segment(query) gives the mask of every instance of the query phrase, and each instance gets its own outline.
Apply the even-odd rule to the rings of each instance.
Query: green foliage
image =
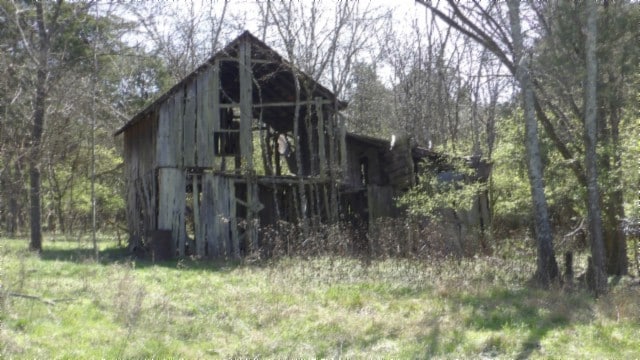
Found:
[[[54,230],[59,226],[61,231],[71,231],[74,225],[87,222],[91,217],[92,206],[91,201],[91,187],[90,152],[88,148],[86,151],[78,152],[75,157],[69,157],[51,164],[48,173],[43,182],[43,206],[52,216],[46,225],[49,230]],[[122,159],[115,148],[97,145],[95,150],[96,162],[96,177],[95,190],[97,215],[101,222],[113,222],[122,215],[125,206],[121,191],[122,181],[120,167]]]
[[[91,217],[91,134],[95,130],[96,152],[96,197],[98,225],[122,221],[124,212],[122,162],[118,147],[120,142],[112,138],[112,133],[134,114],[154,99],[156,94],[169,88],[169,76],[162,59],[124,41],[124,37],[139,25],[119,17],[113,7],[95,2],[63,2],[57,14],[57,22],[53,22],[57,2],[44,2],[45,19],[50,28],[51,46],[45,128],[42,141],[42,158],[39,165],[42,175],[42,215],[44,229],[67,231],[86,225]],[[25,121],[33,116],[31,93],[35,82],[36,64],[31,56],[38,45],[35,22],[35,7],[32,3],[0,1],[0,43],[4,44],[0,57],[0,150],[1,166],[9,170],[0,172],[0,224],[2,228],[13,228],[7,219],[20,219],[18,230],[28,222],[28,194],[27,164],[30,142],[30,126]],[[15,206],[9,207],[10,201],[14,201]]]
[[[498,133],[496,146],[492,158],[493,164],[491,182],[492,209],[495,217],[501,221],[518,222],[529,217],[531,199],[530,190],[527,178],[526,153],[524,146],[524,135],[522,123],[516,120],[514,115],[505,115],[499,119],[497,127]]]
[[[621,127],[624,129],[621,135],[621,152],[622,156],[621,163],[621,170],[624,186],[625,212],[629,218],[640,220],[640,108],[637,104],[636,107],[630,109],[625,115]],[[640,102],[640,91],[637,97]]]
[[[524,131],[522,113],[519,109],[515,111],[503,113],[497,121],[497,141],[492,160],[493,164],[491,186],[492,207],[494,218],[498,223],[508,226],[518,226],[528,224],[531,212],[531,195],[527,169],[526,151],[524,143]],[[553,145],[544,132],[542,132],[540,142],[542,159],[545,167],[544,171],[545,179],[545,191],[552,218],[556,224],[566,224],[572,217],[586,214],[584,207],[583,195],[584,189],[577,185],[577,181],[569,169],[565,161]]]
[[[640,51],[636,44],[640,34],[640,7],[636,1],[615,1],[598,6],[597,62],[598,74],[598,180],[602,201],[603,212],[620,218],[625,215],[615,207],[620,202],[619,191],[623,192],[626,211],[632,210],[631,204],[638,196],[632,193],[637,164],[632,159],[636,155],[632,138],[637,135],[637,94]],[[584,144],[583,107],[585,68],[584,2],[554,2],[535,5],[549,19],[535,47],[534,72],[539,82],[540,98],[553,124],[556,134],[566,146],[576,162],[584,162]],[[551,152],[547,160],[545,178],[550,203],[557,219],[585,215],[582,185],[579,185],[575,175],[561,168],[565,160]],[[615,220],[607,226],[615,225]]]
[[[448,209],[452,209],[458,212],[468,211],[473,207],[478,195],[486,190],[486,184],[472,180],[474,174],[472,169],[468,167],[462,159],[457,159],[452,162],[452,168],[440,172],[438,169],[425,169],[420,173],[418,183],[406,193],[399,197],[398,201],[400,205],[406,206],[410,214],[433,217],[439,216],[439,210]]]

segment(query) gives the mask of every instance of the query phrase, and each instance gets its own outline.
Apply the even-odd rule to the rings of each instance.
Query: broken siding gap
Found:
[[[201,213],[200,204],[199,177],[197,174],[192,174],[192,190],[193,210],[194,232],[195,239],[196,245],[196,252],[197,256],[201,257],[205,257],[205,240],[204,236],[202,227],[201,229],[202,222],[200,217]]]

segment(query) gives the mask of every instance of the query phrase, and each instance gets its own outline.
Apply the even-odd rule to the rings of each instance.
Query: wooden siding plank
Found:
[[[182,167],[184,163],[183,156],[183,133],[184,119],[183,121],[184,113],[184,90],[180,90],[175,94],[173,98],[174,102],[174,122],[173,131],[170,135],[173,141],[173,148],[172,150],[175,154],[175,163],[177,167]]]
[[[184,102],[184,116],[183,139],[183,148],[184,166],[189,167],[194,167],[196,164],[196,110],[197,99],[196,94],[197,90],[196,85],[196,78],[187,85],[185,101]]]
[[[171,166],[170,157],[169,153],[170,149],[169,145],[171,133],[170,123],[171,116],[169,104],[165,102],[160,106],[159,110],[158,129],[156,147],[156,155],[157,157],[156,162],[158,167]]]
[[[158,173],[158,184],[160,189],[158,203],[159,207],[158,212],[158,219],[157,221],[159,230],[171,230],[172,222],[172,211],[174,192],[167,189],[172,188],[171,183],[171,169],[167,168],[161,168]]]
[[[187,238],[185,222],[186,196],[185,190],[186,180],[184,172],[179,169],[174,169],[174,178],[175,184],[174,190],[175,194],[173,212],[172,238],[174,239],[174,243],[177,243],[178,250],[180,254],[185,254],[185,246]],[[174,249],[173,254],[176,253]]]
[[[199,167],[213,167],[213,129],[211,89],[212,84],[211,79],[213,70],[209,66],[205,71],[201,73],[197,79],[197,163]]]
[[[177,166],[177,162],[178,152],[174,145],[175,141],[172,139],[175,137],[176,129],[179,125],[177,119],[177,112],[175,108],[175,95],[167,99],[166,104],[168,110],[169,116],[168,127],[169,131],[168,138],[165,145],[167,154],[167,162],[165,166],[169,166],[173,167]]]
[[[147,232],[156,229],[156,214],[155,210],[156,188],[156,181],[153,170],[141,177],[139,183],[140,187],[139,190],[140,200],[143,207],[142,211],[143,217],[143,229]],[[143,236],[147,234],[142,233],[139,235]]]
[[[160,168],[158,171],[159,196],[158,211],[158,229],[163,230],[172,230],[172,254],[177,253],[183,257],[186,237],[185,221],[184,217],[185,207],[185,175],[182,170],[174,168]]]

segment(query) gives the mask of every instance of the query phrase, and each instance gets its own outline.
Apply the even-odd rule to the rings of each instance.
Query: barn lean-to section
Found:
[[[393,206],[393,198],[412,185],[416,177],[415,161],[424,155],[417,154],[406,138],[391,148],[389,141],[347,133],[341,112],[347,106],[327,89],[293,67],[273,50],[249,33],[245,32],[124,125],[115,135],[124,134],[125,175],[127,180],[127,217],[132,249],[154,248],[160,257],[193,255],[212,258],[235,258],[270,245],[263,242],[262,230],[284,222],[298,225],[305,231],[321,224],[347,221],[368,231],[376,218],[399,216],[401,211]]]

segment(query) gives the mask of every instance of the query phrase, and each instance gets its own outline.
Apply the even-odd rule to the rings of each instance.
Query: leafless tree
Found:
[[[229,0],[225,0],[220,3],[213,1],[206,3],[186,2],[179,5],[164,2],[154,3],[145,2],[128,4],[126,8],[132,12],[140,24],[141,39],[145,42],[144,46],[148,47],[164,60],[175,82],[185,77],[219,48],[221,41],[237,29],[232,22],[227,21]]]

